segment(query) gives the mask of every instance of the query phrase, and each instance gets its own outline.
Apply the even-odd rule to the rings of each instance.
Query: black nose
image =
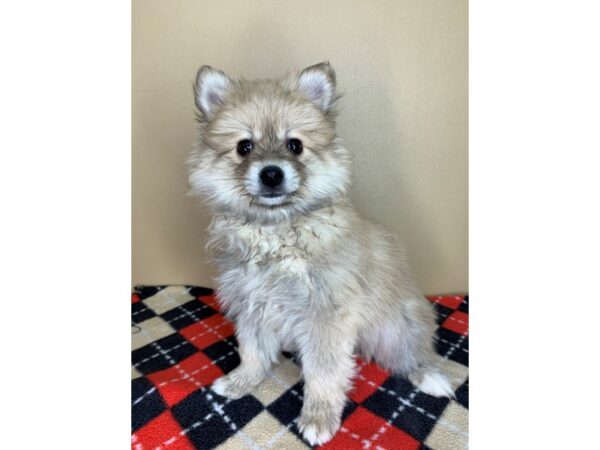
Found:
[[[282,180],[283,182],[284,174],[280,167],[274,166],[267,166],[262,169],[260,173],[260,178],[263,184],[272,188],[273,188],[281,184]]]

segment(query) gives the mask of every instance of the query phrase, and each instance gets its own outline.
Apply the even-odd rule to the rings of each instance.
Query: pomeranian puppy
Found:
[[[355,355],[374,361],[398,375],[406,377],[420,389],[433,396],[452,396],[452,387],[436,367],[434,346],[435,314],[431,304],[421,294],[411,276],[405,252],[393,236],[359,216],[349,201],[350,155],[335,131],[336,79],[332,68],[327,61],[278,79],[232,80],[223,72],[205,65],[199,70],[194,88],[200,136],[188,161],[191,194],[203,197],[215,214],[209,229],[207,248],[219,270],[217,296],[228,318],[235,323],[241,363],[236,369],[216,381],[211,388],[218,394],[234,399],[246,395],[264,379],[282,350],[298,352],[304,380],[304,401],[297,427],[311,445],[326,443],[337,432],[355,370]]]

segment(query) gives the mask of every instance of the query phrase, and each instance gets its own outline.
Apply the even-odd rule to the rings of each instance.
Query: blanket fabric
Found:
[[[249,395],[233,401],[215,394],[209,387],[213,381],[236,367],[239,363],[233,326],[221,313],[213,291],[207,288],[186,286],[140,286],[135,288],[132,297],[132,449],[305,449],[310,447],[301,437],[296,426],[302,402],[303,386],[300,369],[293,354],[284,354],[267,379]],[[445,295],[429,297],[438,312],[437,349],[444,362],[442,369],[449,377],[455,392],[455,399],[435,398],[419,391],[406,379],[392,376],[377,365],[357,360],[360,369],[343,415],[343,424],[333,439],[320,448],[341,450],[364,449],[466,449],[468,441],[468,296]]]

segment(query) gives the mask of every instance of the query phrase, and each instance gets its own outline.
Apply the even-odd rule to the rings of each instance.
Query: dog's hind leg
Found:
[[[366,359],[374,359],[378,364],[396,374],[407,378],[422,391],[433,396],[439,397],[444,396],[453,397],[453,390],[447,379],[439,370],[436,363],[440,358],[435,352],[433,343],[435,326],[435,316],[430,304],[423,298],[404,300],[398,313],[386,319],[376,333],[364,333],[359,349]]]

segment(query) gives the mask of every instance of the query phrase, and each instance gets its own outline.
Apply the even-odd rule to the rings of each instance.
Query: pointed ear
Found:
[[[329,62],[323,62],[304,69],[300,74],[298,78],[298,89],[310,98],[313,103],[323,111],[326,112],[332,107],[335,99],[335,87],[336,89],[335,73]]]
[[[206,119],[211,119],[216,111],[223,103],[225,94],[231,89],[232,83],[225,73],[206,65],[199,69],[194,87],[195,99],[196,106],[202,113]]]

